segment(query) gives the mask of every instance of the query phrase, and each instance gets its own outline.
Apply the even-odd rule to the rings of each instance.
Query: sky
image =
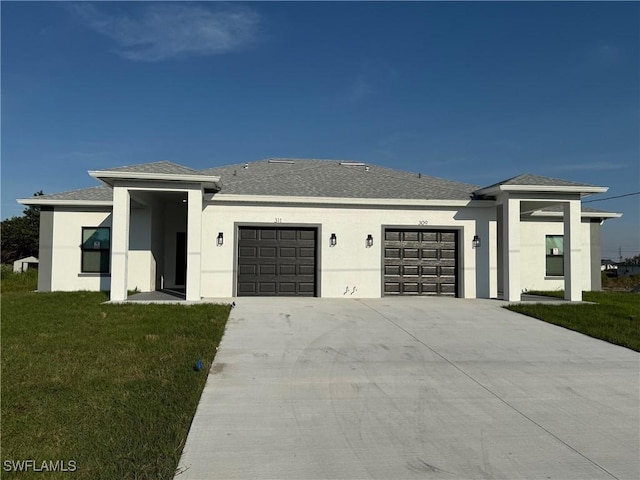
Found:
[[[624,214],[622,218],[604,222],[602,256],[606,258],[630,257],[640,253],[640,195],[627,195],[640,191],[640,2],[255,2],[1,2],[1,133],[2,219],[21,214],[23,207],[14,201],[37,192],[53,193],[97,185],[86,171],[164,160],[198,169],[275,157],[320,158],[360,161],[485,186],[525,172],[609,187],[609,192],[585,198],[586,206]]]

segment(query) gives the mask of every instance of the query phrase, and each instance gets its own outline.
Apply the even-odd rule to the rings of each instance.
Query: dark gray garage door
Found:
[[[442,230],[434,231],[424,231],[401,229],[387,229],[385,233],[384,256],[384,295],[436,295],[455,296],[457,291],[457,231]]]
[[[239,231],[237,279],[237,296],[316,296],[316,228],[241,227]]]

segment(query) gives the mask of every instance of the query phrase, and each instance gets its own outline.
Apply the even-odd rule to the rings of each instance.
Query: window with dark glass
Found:
[[[564,276],[564,256],[563,235],[546,235],[546,276]]]
[[[82,273],[108,273],[110,260],[110,229],[107,227],[82,227],[82,243],[81,247],[82,251],[81,270]]]

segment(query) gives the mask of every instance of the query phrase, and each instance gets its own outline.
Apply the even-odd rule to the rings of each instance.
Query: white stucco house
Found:
[[[405,295],[446,295],[467,298],[500,298],[519,301],[522,291],[564,289],[567,300],[580,301],[583,290],[600,290],[600,228],[604,221],[621,215],[581,207],[582,197],[603,192],[608,188],[525,174],[484,187],[356,162],[303,159],[269,159],[250,163],[196,170],[166,161],[89,172],[102,186],[18,200],[20,204],[41,206],[38,291],[109,290],[112,301],[126,300],[128,290],[151,291],[163,289],[184,290],[187,301],[208,298],[265,295],[336,297],[373,297]]]

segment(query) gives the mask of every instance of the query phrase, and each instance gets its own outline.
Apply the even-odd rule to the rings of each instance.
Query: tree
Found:
[[[22,216],[15,216],[9,219],[3,220],[0,224],[1,248],[0,255],[2,264],[7,264],[24,257],[33,256],[38,257],[39,253],[39,239],[40,207],[36,206],[30,206],[24,209]],[[34,196],[40,196],[44,193],[41,191],[34,193]]]

